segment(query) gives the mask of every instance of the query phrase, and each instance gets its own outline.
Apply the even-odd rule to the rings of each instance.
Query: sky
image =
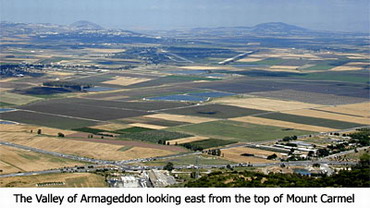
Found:
[[[369,13],[370,9],[368,0],[0,0],[0,19],[4,21],[36,23],[70,24],[79,20],[87,20],[108,28],[116,28],[136,30],[165,30],[201,27],[253,26],[257,24],[269,22],[282,22],[316,30],[355,32],[369,32],[370,20]]]

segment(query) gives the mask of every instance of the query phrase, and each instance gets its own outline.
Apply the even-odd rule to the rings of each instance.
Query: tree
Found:
[[[41,134],[42,132],[42,130],[40,129],[38,129],[37,134]]]
[[[267,159],[272,160],[277,158],[277,156],[274,152],[274,154],[268,156]]]
[[[172,162],[168,162],[163,168],[163,170],[165,170],[172,171],[174,168],[174,164]]]
[[[328,156],[329,155],[329,151],[326,149],[318,149],[317,152],[317,156],[321,157],[324,156]]]
[[[65,137],[65,135],[63,133],[59,132],[58,135],[58,137]]]

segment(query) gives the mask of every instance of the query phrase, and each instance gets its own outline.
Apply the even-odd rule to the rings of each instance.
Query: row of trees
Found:
[[[47,81],[49,82],[44,82],[43,85],[46,86],[56,87],[67,88],[79,91],[83,91],[83,89],[93,87],[93,85],[91,84],[86,83],[82,83],[67,81]]]

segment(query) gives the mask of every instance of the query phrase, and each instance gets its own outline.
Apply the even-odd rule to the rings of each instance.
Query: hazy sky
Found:
[[[350,31],[356,31],[369,32],[369,13],[370,9],[368,0],[0,0],[0,14],[1,20],[20,22],[69,24],[79,20],[88,20],[106,27],[113,27],[125,29],[172,29],[198,27],[243,26],[251,26],[266,22],[282,22],[319,30]]]

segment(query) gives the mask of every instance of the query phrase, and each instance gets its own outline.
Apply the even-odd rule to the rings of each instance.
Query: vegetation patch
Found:
[[[166,144],[165,141],[170,140],[182,138],[187,137],[193,136],[191,135],[182,133],[165,131],[161,130],[151,130],[153,131],[148,131],[138,132],[122,135],[123,138],[127,138],[135,140],[139,140],[151,142],[156,143]]]
[[[209,139],[197,141],[192,142],[188,143],[180,144],[183,146],[187,148],[188,149],[197,150],[201,150],[215,147],[224,146],[230,144],[235,143],[235,141],[225,140],[210,138],[212,139]]]

